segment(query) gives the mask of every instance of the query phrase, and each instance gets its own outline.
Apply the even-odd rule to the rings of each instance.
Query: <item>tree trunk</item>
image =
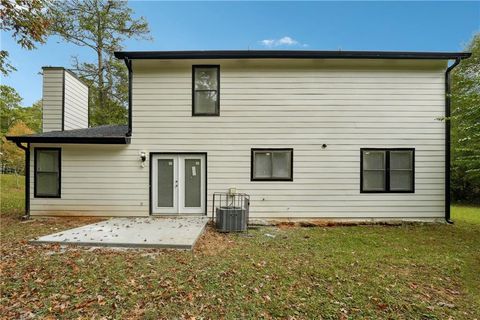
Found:
[[[97,15],[97,49],[98,77],[98,102],[100,110],[104,109],[106,107],[105,100],[104,78],[103,69],[104,69],[103,62],[103,31],[102,27],[101,18],[100,8],[99,7],[100,5],[97,1],[96,5]],[[104,122],[106,120],[104,115],[106,114],[103,110],[101,113],[101,121]]]
[[[102,49],[98,47],[97,51],[98,67],[98,91],[99,95],[98,99],[99,103],[99,107],[101,108],[105,107],[104,100],[104,87],[103,66],[103,62]]]

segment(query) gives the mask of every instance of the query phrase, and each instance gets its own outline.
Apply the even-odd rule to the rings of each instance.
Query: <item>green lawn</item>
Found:
[[[24,176],[6,175],[0,174],[1,179],[0,182],[0,186],[1,190],[0,195],[0,211],[3,217],[8,216],[19,216],[23,215],[24,209],[24,201],[25,197],[24,190]]]
[[[18,213],[21,205],[11,204],[21,200],[21,189],[12,189],[12,184],[2,177],[2,204],[1,279],[0,318],[17,318],[30,316],[64,318],[192,318],[250,318],[399,319],[480,319],[480,208],[454,206],[452,210],[454,225],[407,224],[400,226],[378,226],[291,228],[262,228],[251,231],[248,235],[221,235],[209,230],[202,239],[194,252],[183,252],[152,250],[138,250],[120,251],[101,249],[72,248],[65,250],[57,246],[30,246],[25,241],[36,236],[82,224],[88,221],[57,218],[22,222],[6,209]],[[10,201],[9,196],[18,199]]]

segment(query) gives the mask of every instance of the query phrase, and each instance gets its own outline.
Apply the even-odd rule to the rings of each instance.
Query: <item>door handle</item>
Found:
[[[175,180],[175,188],[178,188],[178,180]]]

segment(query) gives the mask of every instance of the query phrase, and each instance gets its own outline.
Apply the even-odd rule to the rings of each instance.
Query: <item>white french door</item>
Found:
[[[204,154],[154,154],[152,157],[152,195],[151,199],[152,203],[152,214],[201,214],[205,213],[205,185],[206,160]]]

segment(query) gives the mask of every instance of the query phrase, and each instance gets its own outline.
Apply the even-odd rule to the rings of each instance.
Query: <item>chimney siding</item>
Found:
[[[88,87],[72,72],[61,67],[43,67],[43,132],[88,128]]]

